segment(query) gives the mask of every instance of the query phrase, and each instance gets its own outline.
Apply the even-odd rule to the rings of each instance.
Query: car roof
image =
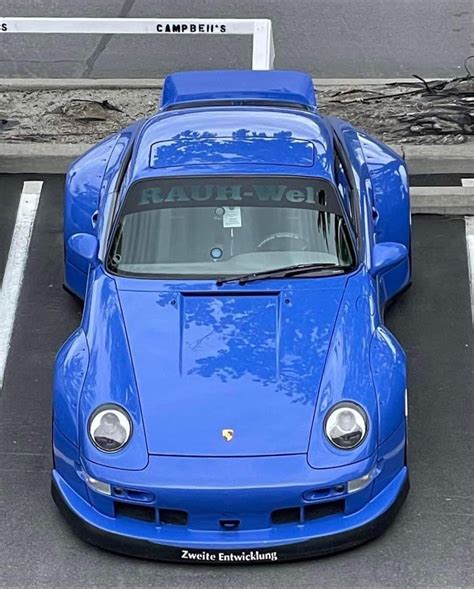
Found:
[[[146,178],[162,176],[251,174],[312,176],[333,181],[333,143],[331,130],[325,119],[319,114],[293,108],[264,106],[207,106],[184,108],[157,113],[145,122],[137,139],[129,170],[128,184]]]

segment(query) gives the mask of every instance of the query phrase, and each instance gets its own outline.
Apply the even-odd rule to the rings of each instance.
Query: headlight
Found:
[[[367,432],[367,420],[365,412],[358,406],[353,403],[345,402],[334,407],[326,418],[325,427],[325,433],[330,442],[335,446],[342,449],[352,449],[359,445],[365,437]]]
[[[100,450],[106,452],[114,452],[124,447],[130,438],[131,430],[131,422],[127,413],[119,407],[114,405],[106,405],[98,408],[93,414],[89,422],[89,436],[94,445]]]

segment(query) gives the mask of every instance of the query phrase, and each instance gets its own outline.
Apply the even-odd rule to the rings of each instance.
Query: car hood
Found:
[[[317,396],[330,341],[346,282],[346,276],[339,277],[294,280],[291,288],[257,290],[253,285],[198,292],[194,290],[119,290],[119,294],[139,395],[149,453],[188,456],[251,456],[307,453]]]

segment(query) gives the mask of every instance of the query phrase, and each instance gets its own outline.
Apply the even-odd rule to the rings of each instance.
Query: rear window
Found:
[[[347,268],[354,264],[353,247],[335,190],[329,182],[310,178],[288,177],[214,177],[157,178],[145,180],[133,184],[126,195],[111,244],[107,262],[109,271],[124,276],[133,276],[191,278],[219,278],[235,274],[257,272],[294,264],[328,263]]]
[[[292,138],[282,131],[279,136],[271,137],[247,137],[243,134],[237,137],[212,137],[185,139],[162,141],[152,145],[150,153],[150,167],[156,168],[189,165],[203,165],[235,163],[242,164],[290,165],[294,166],[311,167],[314,163],[314,144],[310,141]]]

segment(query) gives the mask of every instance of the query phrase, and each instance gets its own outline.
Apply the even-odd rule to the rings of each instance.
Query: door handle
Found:
[[[99,217],[99,212],[97,209],[91,216],[91,223],[93,228],[95,228],[96,225]]]

